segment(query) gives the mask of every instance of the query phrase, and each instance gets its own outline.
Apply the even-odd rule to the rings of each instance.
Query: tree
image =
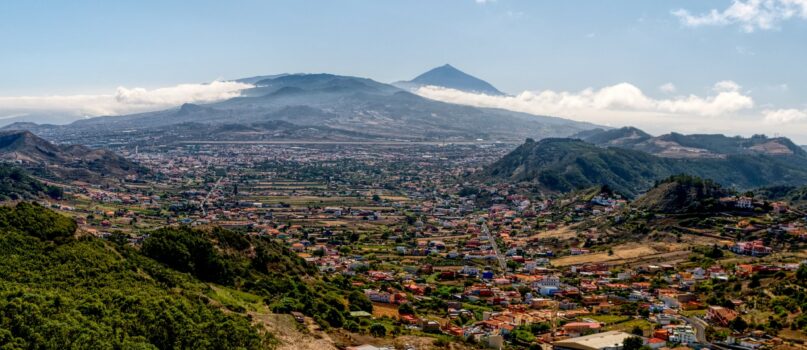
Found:
[[[513,331],[513,336],[516,342],[524,345],[529,344],[535,341],[535,336],[529,331],[520,327]]]
[[[636,327],[635,325],[631,331],[632,334],[639,336],[644,336],[644,330],[640,327],[637,325]]]
[[[740,332],[744,331],[748,326],[747,322],[741,317],[739,316],[733,320],[729,323],[729,327],[734,330]]]
[[[530,330],[535,336],[548,332],[551,328],[550,324],[546,323],[547,322],[544,322],[540,323],[534,323],[530,325]]]
[[[634,336],[626,338],[623,342],[623,349],[621,350],[638,350],[643,346],[643,342],[642,338],[635,336]]]
[[[758,274],[754,274],[751,278],[751,280],[748,285],[749,290],[750,289],[754,289],[760,287],[760,277]]]
[[[807,264],[801,264],[798,269],[796,273],[796,280],[802,282],[802,284],[807,283]]]
[[[704,255],[709,258],[714,259],[719,259],[723,257],[724,255],[723,251],[716,245],[718,244],[714,244],[711,249],[705,254]]]
[[[636,315],[638,311],[638,305],[635,303],[626,303],[620,306],[620,312],[622,315],[631,316]]]
[[[328,307],[324,315],[325,320],[327,321],[329,325],[333,327],[338,328],[342,327],[344,323],[344,318],[342,314],[336,309],[332,307]]]
[[[382,337],[386,336],[387,331],[386,327],[382,324],[378,323],[374,323],[369,329],[370,334],[376,337]]]
[[[411,303],[405,303],[400,305],[398,309],[398,313],[402,315],[413,315],[415,314],[415,310]]]
[[[369,298],[365,294],[358,291],[352,291],[348,296],[349,308],[353,311],[365,311],[372,314],[373,309],[373,305]]]

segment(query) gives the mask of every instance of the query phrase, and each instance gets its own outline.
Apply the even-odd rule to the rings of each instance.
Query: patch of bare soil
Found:
[[[319,330],[311,320],[307,317],[305,325],[301,325],[295,321],[291,315],[254,312],[250,312],[254,322],[265,327],[267,331],[275,336],[279,342],[276,349],[281,350],[336,350],[338,349],[328,334]]]

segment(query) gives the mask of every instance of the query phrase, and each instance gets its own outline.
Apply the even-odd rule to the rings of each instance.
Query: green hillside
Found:
[[[720,204],[719,199],[733,194],[712,181],[685,175],[677,175],[664,180],[659,183],[636,200],[633,205],[640,209],[663,213],[677,213],[712,212],[722,209]]]
[[[43,196],[48,196],[54,198],[60,198],[62,194],[61,188],[46,185],[39,181],[33,178],[20,168],[4,163],[0,163],[0,201],[26,199],[31,199]]]
[[[246,318],[229,314],[209,305],[203,293],[208,287],[184,274],[173,271],[129,248],[114,245],[99,239],[72,237],[77,225],[70,220],[36,205],[22,203],[14,207],[0,207],[0,291],[0,344],[5,344],[3,349],[62,349],[71,348],[104,349],[158,349],[181,348],[208,349],[263,349],[267,340],[254,329]]]
[[[109,349],[260,349],[271,347],[274,338],[252,325],[243,304],[220,299],[222,289],[228,295],[238,294],[277,312],[299,311],[313,317],[324,326],[341,327],[348,312],[344,285],[323,280],[315,269],[287,249],[267,239],[248,237],[222,228],[202,231],[185,228],[165,228],[151,233],[139,249],[126,244],[123,236],[115,235],[109,240],[75,236],[76,225],[72,220],[37,205],[23,202],[14,207],[0,207],[0,314],[0,344],[5,344],[4,349],[53,349],[76,348]]]
[[[798,187],[794,186],[774,186],[772,187],[767,187],[755,190],[754,192],[756,196],[766,200],[775,201],[785,201],[797,207],[807,208],[807,186]]]
[[[580,140],[570,139],[545,139],[537,142],[530,140],[488,167],[478,175],[484,179],[535,182],[547,190],[563,192],[606,184],[618,192],[631,196],[635,196],[651,188],[656,182],[677,174],[687,174],[712,179],[727,188],[746,189],[776,185],[802,185],[807,183],[807,164],[794,156],[772,156],[757,154],[739,154],[713,159],[682,159],[658,157],[644,152],[614,147],[600,147]]]

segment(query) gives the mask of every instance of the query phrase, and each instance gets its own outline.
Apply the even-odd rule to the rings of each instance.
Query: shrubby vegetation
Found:
[[[641,209],[664,213],[675,213],[712,212],[723,209],[718,199],[734,194],[732,192],[724,189],[718,184],[710,180],[687,175],[675,175],[656,183],[652,189],[634,202],[635,206]]]
[[[63,192],[60,187],[46,185],[32,177],[22,169],[8,164],[2,163],[0,166],[0,201],[8,200],[30,199],[44,194],[53,198],[61,198]]]
[[[14,207],[0,207],[0,276],[4,276],[0,283],[0,344],[6,344],[4,349],[29,349],[86,348],[109,349],[133,348],[256,349],[272,344],[271,335],[261,335],[243,314],[245,310],[233,305],[223,305],[234,312],[224,313],[221,304],[210,301],[210,283],[256,295],[274,312],[283,313],[298,311],[310,316],[323,327],[347,327],[355,330],[361,327],[349,314],[351,310],[372,312],[372,303],[343,276],[320,276],[317,269],[284,247],[268,238],[248,236],[224,229],[198,230],[182,227],[169,227],[152,232],[139,249],[125,244],[125,239],[102,240],[92,237],[75,237],[76,223],[39,205],[22,202]]]
[[[0,277],[0,343],[3,349],[54,349],[77,348],[106,349],[161,349],[186,348],[201,349],[262,349],[270,340],[259,334],[245,317],[227,314],[208,304],[203,293],[208,287],[185,275],[169,269],[129,247],[119,246],[91,237],[74,238],[75,223],[37,205],[22,203],[14,207],[0,208]]]
[[[77,227],[76,223],[72,220],[49,210],[45,209],[38,205],[23,202],[13,207],[0,207],[0,230],[5,231],[19,231],[31,236],[46,240],[63,240],[71,238]]]
[[[792,186],[775,186],[771,187],[768,187],[756,190],[755,194],[760,197],[768,200],[785,201],[796,207],[807,208],[807,186],[798,187]]]
[[[342,327],[349,316],[349,310],[344,290],[337,287],[345,284],[339,281],[324,281],[315,268],[284,247],[268,238],[247,236],[223,229],[204,231],[184,228],[166,228],[153,232],[143,244],[141,253],[175,270],[187,273],[203,281],[212,282],[262,296],[273,312],[286,313],[297,311],[312,317],[323,327]],[[349,301],[353,308],[372,311],[372,304],[362,295],[351,294]]]

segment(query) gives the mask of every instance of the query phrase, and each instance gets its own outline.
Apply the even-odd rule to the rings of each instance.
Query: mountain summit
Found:
[[[480,93],[491,95],[505,95],[489,83],[480,79],[463,72],[449,64],[441,66],[432,69],[416,77],[412,81],[395,83],[400,87],[410,88],[430,85],[437,86],[459,90],[467,92]]]

